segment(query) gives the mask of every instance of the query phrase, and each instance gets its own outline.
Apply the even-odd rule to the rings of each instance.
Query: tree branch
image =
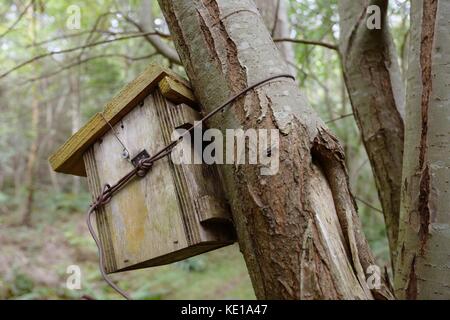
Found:
[[[378,208],[366,201],[356,196],[355,195],[355,199],[360,202],[364,204],[366,206],[372,209],[377,212],[382,213],[384,212],[382,210]]]
[[[153,17],[151,8],[151,4],[149,0],[142,0],[140,12],[141,10],[140,22],[136,22],[130,17],[126,15],[123,15],[124,19],[135,26],[140,32],[157,32],[153,26]],[[161,38],[154,35],[150,35],[144,38],[154,47],[156,51],[168,59],[172,63],[179,65],[181,65],[181,61],[176,50],[161,40]]]
[[[2,38],[8,34],[21,20],[26,13],[28,9],[35,1],[36,0],[31,0],[26,6],[23,11],[22,11],[18,17],[10,27],[8,27],[8,29],[0,35],[0,38]]]
[[[92,60],[111,57],[116,57],[125,59],[133,61],[136,61],[150,58],[156,55],[156,53],[152,53],[147,55],[135,57],[130,56],[122,54],[105,54],[101,55],[93,56],[80,60],[78,59],[74,62],[64,66],[60,68],[55,71],[45,74],[41,76],[27,79],[18,85],[21,85],[43,79],[51,77],[57,75],[63,71],[74,67],[88,62]]]
[[[278,21],[279,17],[280,6],[281,0],[277,0],[275,11],[274,23],[273,24],[271,31],[271,36],[274,37],[277,26]]]
[[[327,124],[343,119],[348,117],[353,116],[353,113],[349,113],[333,119],[331,119],[325,122]]]
[[[336,51],[338,51],[338,47],[335,45],[319,41],[307,40],[302,39],[286,38],[277,38],[272,40],[275,42],[289,42],[302,44],[311,45],[315,45],[323,47]]]
[[[56,55],[73,52],[78,50],[82,50],[86,48],[92,47],[117,41],[126,40],[146,36],[151,34],[155,34],[153,31],[148,33],[139,33],[126,36],[112,39],[104,40],[96,42],[86,44],[82,46],[74,47],[57,51],[51,51],[34,57],[19,64],[0,75],[0,79],[4,78],[11,73],[29,64],[42,59],[46,57]]]
[[[64,40],[81,36],[94,32],[111,36],[125,35],[136,34],[136,32],[134,31],[129,31],[115,32],[108,30],[87,30],[75,33],[65,34],[37,42],[34,44],[25,46],[25,48],[29,48],[35,46],[39,46],[53,42],[61,40]],[[159,36],[163,38],[170,38],[170,35],[168,35],[155,31],[158,35]]]

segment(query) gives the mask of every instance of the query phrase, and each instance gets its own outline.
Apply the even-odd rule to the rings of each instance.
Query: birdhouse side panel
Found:
[[[115,194],[109,203],[104,206],[103,219],[108,223],[99,223],[100,234],[105,233],[102,237],[103,241],[109,238],[114,256],[115,265],[111,263],[115,270],[109,270],[110,272],[128,268],[134,265],[189,247],[180,206],[171,173],[169,158],[164,158],[157,162],[144,178],[136,178]],[[129,160],[124,158],[124,148],[120,142],[125,146],[131,159],[145,149],[150,155],[155,153],[165,145],[161,133],[160,125],[156,111],[154,98],[152,94],[145,99],[143,104],[135,108],[123,118],[107,133],[93,145],[93,150],[98,179],[97,187],[108,183],[113,184],[131,170],[133,166]],[[109,246],[106,240],[105,247]]]
[[[175,184],[183,198],[183,213],[188,224],[188,236],[193,243],[205,242],[214,243],[232,243],[235,239],[234,229],[232,225],[230,210],[224,197],[221,180],[216,166],[204,164],[173,164],[180,163],[179,159],[170,163],[173,169]],[[161,123],[162,133],[166,143],[170,143],[173,130],[179,127],[188,128],[201,118],[200,114],[185,104],[176,105],[158,94],[156,94],[156,105]],[[198,151],[191,144],[192,139],[184,139],[176,148],[181,147],[183,150],[190,149],[192,153],[198,152],[202,152],[201,147]],[[181,157],[180,153],[175,150],[170,157]]]
[[[183,172],[185,182],[188,186],[188,190],[193,201],[198,213],[200,222],[204,222],[212,220],[231,220],[231,214],[224,196],[221,179],[218,169],[216,165],[198,164],[192,163],[190,164],[181,164],[179,169]],[[173,119],[173,123],[183,123],[185,128],[187,124],[192,125],[201,119],[200,113],[194,111],[185,104],[177,105],[167,100],[165,101],[167,113],[161,118]],[[191,146],[191,160],[196,156],[202,160],[203,147],[206,145],[203,143],[201,148]],[[176,148],[179,150],[187,150],[193,139],[184,139]],[[169,129],[164,136],[168,139]],[[203,124],[203,130],[206,130],[206,124]],[[177,154],[176,151],[171,154]]]
[[[116,261],[110,231],[110,222],[108,219],[109,215],[108,215],[104,206],[100,206],[96,211],[96,223],[99,237],[103,250],[103,260],[107,271],[117,270]],[[92,194],[93,200],[97,199],[102,192],[103,187],[101,184],[95,159],[95,155],[92,147],[85,152],[83,156],[87,179],[89,188]]]

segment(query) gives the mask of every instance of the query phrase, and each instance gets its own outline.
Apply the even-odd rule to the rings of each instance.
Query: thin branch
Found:
[[[65,34],[37,42],[34,44],[25,46],[25,48],[31,48],[29,47],[39,46],[53,42],[61,40],[65,40],[71,38],[82,36],[89,33],[93,32],[93,30],[84,30],[86,31],[76,32],[78,33]],[[134,31],[129,31],[115,32],[107,30],[94,30],[94,32],[111,36],[125,35],[136,34],[136,32]]]
[[[271,34],[272,37],[274,37],[277,26],[279,16],[280,6],[281,0],[277,0],[277,2],[275,12],[275,16],[274,23],[272,27]]]
[[[181,61],[176,50],[169,46],[158,38],[150,35],[145,37],[145,38],[155,49],[159,53],[168,59],[172,63],[179,65],[181,65]],[[159,36],[164,35],[156,30],[153,26],[146,26],[137,22],[127,15],[123,15],[123,18],[128,22],[135,26],[140,32],[145,32],[149,31],[154,32]],[[146,19],[152,20],[151,11],[146,13],[147,14]],[[147,15],[150,14],[150,16]]]
[[[364,200],[360,198],[355,196],[355,199],[360,202],[367,206],[368,207],[378,212],[382,213],[384,212],[380,209],[371,204]]]
[[[354,170],[356,177],[359,173],[363,168],[369,161],[369,160],[367,157],[358,167],[355,171]]]
[[[286,38],[277,38],[272,40],[275,42],[289,42],[302,44],[311,45],[315,45],[323,47],[336,51],[338,51],[338,47],[335,45],[324,42],[319,41],[307,40],[302,39]]]
[[[94,56],[89,57],[81,60],[78,59],[77,58],[75,62],[64,66],[50,73],[45,74],[38,77],[31,78],[27,79],[18,85],[22,85],[25,84],[29,82],[33,82],[39,80],[51,77],[56,75],[62,72],[63,71],[74,67],[88,62],[92,60],[103,58],[113,57],[117,57],[133,61],[136,61],[150,58],[156,55],[156,53],[153,53],[148,55],[136,57],[132,57],[127,55],[121,54],[106,54]]]
[[[116,11],[110,11],[103,13],[97,17],[97,18],[92,29],[91,29],[87,38],[84,43],[84,46],[85,46],[91,43],[91,40],[99,25],[104,18],[110,15],[121,15],[121,13]],[[82,48],[80,53],[78,55],[78,60],[80,60],[83,54],[86,47]]]
[[[134,38],[143,37],[155,34],[155,32],[151,32],[147,33],[139,33],[117,38],[99,41],[100,42],[89,43],[85,45],[77,47],[74,47],[57,51],[51,51],[34,57],[19,64],[0,75],[0,79],[4,78],[11,73],[29,64],[50,56],[68,53],[96,46],[113,42],[117,41],[126,40]]]
[[[10,27],[8,27],[8,29],[0,35],[0,38],[2,38],[7,35],[10,31],[14,29],[14,28],[21,20],[28,10],[29,7],[34,4],[35,0],[31,0],[26,6],[23,11],[22,11],[18,17]]]
[[[348,117],[353,116],[353,113],[349,113],[333,119],[331,119],[325,122],[326,124],[334,122]]]
[[[6,4],[5,2],[5,5],[7,8],[3,10],[0,14],[0,18],[1,16],[2,18],[9,12],[14,1],[15,0],[8,0],[10,1]]]
[[[125,20],[126,21],[135,26],[140,32],[144,32],[144,28],[138,23],[129,16],[122,13],[122,16]],[[153,32],[162,38],[170,39],[172,35],[166,34],[155,29],[149,31]]]

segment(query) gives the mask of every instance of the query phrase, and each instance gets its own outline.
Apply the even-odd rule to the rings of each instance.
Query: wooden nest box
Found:
[[[224,198],[218,172],[215,166],[203,164],[176,165],[170,155],[154,163],[148,174],[141,178],[136,177],[115,194],[111,201],[97,210],[96,221],[107,273],[167,264],[231,244],[235,241],[235,234],[227,204]],[[107,104],[102,112],[95,115],[48,159],[53,169],[58,172],[87,177],[89,188],[95,200],[105,184],[113,184],[133,169],[132,159],[141,156],[145,152],[152,155],[171,142],[171,136],[174,129],[191,125],[200,118],[199,109],[188,83],[170,71],[155,65],[151,65]],[[122,142],[129,153],[129,159],[124,159]]]

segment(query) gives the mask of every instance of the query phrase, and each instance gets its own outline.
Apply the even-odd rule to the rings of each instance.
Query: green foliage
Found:
[[[27,293],[29,293],[33,290],[34,284],[32,280],[24,274],[18,273],[15,276],[11,290],[13,294],[18,296],[23,295]]]
[[[88,247],[91,243],[93,240],[88,237],[87,238],[85,234],[81,234],[77,231],[79,230],[74,230],[73,226],[71,226],[66,228],[63,232],[64,236],[68,243],[70,245],[74,247]]]
[[[7,297],[22,297],[28,294],[32,293],[33,289],[34,289],[35,285],[32,279],[28,276],[20,272],[16,271],[13,275],[12,280],[4,285],[2,290],[7,299]]]
[[[175,264],[180,268],[180,269],[191,272],[201,272],[205,271],[206,267],[205,260],[201,258],[203,257],[194,257],[181,261]]]
[[[82,212],[86,211],[90,202],[91,196],[86,192],[76,194],[72,193],[54,193],[49,195],[45,198],[45,207],[52,212],[63,213],[73,213]]]
[[[0,192],[0,205],[5,204],[6,204],[9,199],[9,198],[6,194],[1,191]]]
[[[152,289],[151,285],[142,282],[142,286],[132,293],[132,298],[136,300],[160,300],[164,298],[164,293],[162,292],[153,292]]]

